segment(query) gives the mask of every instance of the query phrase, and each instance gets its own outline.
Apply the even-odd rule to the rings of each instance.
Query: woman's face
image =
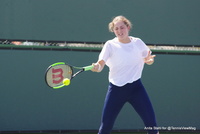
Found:
[[[129,27],[126,25],[125,25],[123,21],[116,21],[114,24],[113,30],[116,36],[116,38],[117,36],[119,41],[123,41],[127,40],[129,35],[130,27]]]

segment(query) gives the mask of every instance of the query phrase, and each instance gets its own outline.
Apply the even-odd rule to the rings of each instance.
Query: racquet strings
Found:
[[[61,65],[51,66],[48,70],[46,76],[46,80],[49,86],[52,87],[57,87],[63,84],[63,82],[62,84],[63,79],[67,78],[70,79],[72,78],[73,71],[71,67],[70,66],[65,64],[66,65]]]

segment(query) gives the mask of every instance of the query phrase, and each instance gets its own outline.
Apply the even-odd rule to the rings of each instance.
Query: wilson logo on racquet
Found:
[[[58,83],[62,82],[63,78],[64,80],[63,74],[63,70],[61,68],[55,69],[53,67],[52,72],[52,76],[54,85],[55,84],[60,84]]]

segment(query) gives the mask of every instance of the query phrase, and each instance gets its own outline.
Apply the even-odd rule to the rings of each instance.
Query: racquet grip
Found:
[[[88,71],[92,69],[94,66],[92,65],[84,67],[83,66],[84,70],[84,71]]]

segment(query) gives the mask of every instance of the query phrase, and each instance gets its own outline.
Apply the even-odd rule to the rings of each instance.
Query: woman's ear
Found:
[[[130,32],[131,28],[130,25],[129,27],[128,25],[127,27]]]

